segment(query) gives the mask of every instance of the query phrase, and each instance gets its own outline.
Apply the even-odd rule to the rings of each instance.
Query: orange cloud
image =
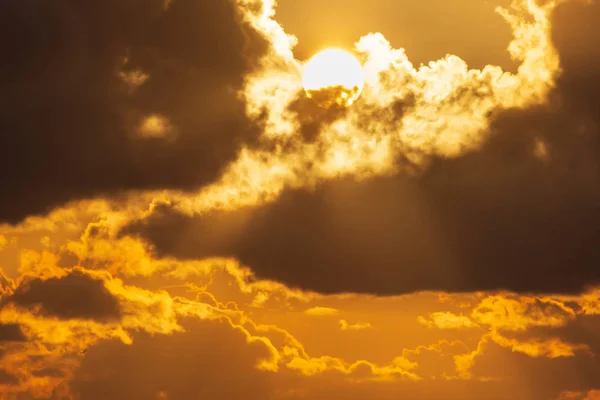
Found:
[[[442,329],[472,328],[479,326],[467,317],[462,315],[456,315],[450,312],[434,312],[429,315],[429,320],[421,316],[418,319],[419,323],[429,327],[436,327]]]
[[[8,244],[8,240],[5,235],[0,235],[0,253]]]
[[[516,331],[525,330],[531,327],[539,326],[558,327],[563,326],[575,318],[575,314],[574,310],[566,306],[560,301],[547,297],[536,297],[505,295],[493,295],[484,298],[474,309],[471,315],[473,320],[482,325],[487,325],[493,328]]]
[[[341,319],[343,320],[339,320],[340,329],[343,330],[355,330],[353,331],[368,329],[372,328],[371,324],[367,322],[359,322],[354,324],[350,324],[345,320]]]
[[[416,165],[419,170],[435,155],[453,157],[480,146],[489,123],[488,115],[495,110],[544,103],[560,71],[558,55],[551,40],[550,16],[557,3],[551,0],[541,5],[532,0],[518,0],[508,9],[498,8],[498,12],[510,25],[514,37],[508,48],[512,58],[521,63],[516,75],[490,64],[481,70],[471,69],[458,56],[450,55],[417,68],[409,60],[403,49],[394,49],[382,33],[371,33],[359,39],[354,46],[364,61],[366,82],[359,106],[348,110],[345,117],[324,128],[315,143],[303,143],[296,133],[300,130],[298,118],[289,106],[303,90],[301,86],[302,64],[294,58],[292,50],[297,40],[285,32],[275,19],[275,3],[268,1],[261,2],[260,12],[247,1],[240,2],[248,21],[271,42],[271,51],[262,61],[263,68],[249,75],[244,92],[247,103],[247,113],[250,118],[265,117],[265,143],[286,141],[286,151],[242,150],[237,160],[228,167],[219,181],[192,196],[172,192],[171,199],[177,199],[177,208],[184,213],[201,214],[213,209],[233,209],[274,200],[285,187],[313,186],[318,181],[352,174],[360,178],[396,173],[397,167],[394,161],[399,154],[412,162],[404,168],[409,171]],[[397,103],[406,103],[410,98],[416,106],[406,111],[400,124],[394,116],[384,112]]]
[[[339,310],[333,308],[316,306],[306,310],[304,314],[315,316],[330,316],[339,313]]]
[[[596,390],[592,389],[587,392],[575,391],[563,391],[559,396],[557,400],[595,400],[600,399],[600,390]]]
[[[550,358],[567,357],[573,357],[577,351],[586,352],[590,349],[586,344],[577,344],[577,345],[566,343],[557,338],[546,340],[530,340],[522,342],[515,339],[510,339],[497,335],[493,335],[492,340],[503,347],[509,348],[513,351],[523,353],[533,357],[546,357]]]
[[[272,44],[258,71],[247,77],[240,96],[245,98],[248,116],[263,118],[265,129],[260,146],[243,148],[217,181],[191,194],[170,190],[133,193],[117,201],[100,199],[76,202],[13,226],[0,225],[0,255],[18,249],[16,265],[0,272],[0,399],[30,395],[43,398],[75,396],[79,389],[73,384],[76,374],[116,360],[125,361],[114,368],[132,369],[131,386],[147,380],[152,365],[134,365],[141,360],[157,360],[170,364],[160,366],[185,380],[186,350],[197,349],[196,357],[206,356],[224,363],[213,380],[225,380],[244,352],[244,366],[251,366],[252,379],[228,380],[227,385],[242,387],[258,376],[261,384],[295,396],[318,399],[311,391],[322,384],[352,394],[372,387],[371,398],[400,398],[408,384],[454,390],[452,385],[490,381],[473,369],[482,360],[497,361],[489,351],[490,345],[535,360],[542,369],[551,362],[588,360],[598,345],[588,334],[578,344],[557,328],[581,329],[575,323],[600,315],[600,290],[596,287],[577,295],[519,295],[512,293],[431,293],[426,296],[327,295],[298,289],[257,277],[250,266],[230,257],[181,260],[157,256],[155,247],[138,238],[120,234],[121,227],[144,218],[165,203],[189,215],[274,201],[285,187],[312,187],[321,181],[349,174],[361,178],[396,173],[398,155],[405,156],[417,171],[425,167],[432,157],[454,157],[479,147],[489,126],[489,114],[496,110],[544,103],[559,74],[558,56],[551,41],[550,17],[557,2],[515,1],[512,11],[498,10],[513,31],[510,53],[521,65],[514,75],[494,66],[471,70],[461,58],[451,55],[415,68],[403,49],[394,49],[382,33],[371,33],[357,40],[356,49],[365,63],[368,81],[359,107],[347,110],[335,121],[324,126],[312,143],[297,136],[302,121],[290,105],[297,100],[302,66],[293,56],[294,40],[274,18],[274,1],[237,0],[248,19]],[[173,127],[167,118],[150,113],[139,125],[140,133],[150,138],[164,137]],[[136,70],[118,74],[133,90],[153,77]],[[124,349],[133,359],[85,354],[103,346]],[[230,333],[239,341],[236,352],[207,340]],[[562,392],[559,399],[599,399],[600,391]],[[401,124],[385,111],[403,101],[411,103]],[[194,338],[179,350],[180,361],[165,356],[181,337]],[[152,386],[152,394],[161,399],[176,398],[175,391]],[[139,339],[146,354],[158,343],[156,358],[135,353]],[[106,377],[90,374],[77,379],[99,385]],[[551,158],[553,153],[541,143],[535,150],[541,158]],[[539,338],[538,329],[554,330],[552,338]],[[452,396],[467,396],[470,386],[462,386]],[[512,379],[498,371],[499,379],[508,387]],[[204,336],[205,331],[216,327],[217,336]]]

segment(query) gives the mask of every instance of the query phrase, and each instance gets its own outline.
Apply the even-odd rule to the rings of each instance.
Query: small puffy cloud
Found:
[[[477,327],[479,326],[470,319],[471,318],[461,315],[457,315],[450,312],[435,312],[430,314],[428,319],[421,316],[418,317],[418,322],[422,324],[429,327],[436,327],[442,329],[447,329],[470,328]]]
[[[340,311],[334,308],[326,307],[316,306],[309,309],[305,310],[305,314],[313,316],[331,316],[336,314]]]
[[[152,115],[143,119],[139,127],[139,133],[140,137],[145,138],[161,138],[165,137],[173,132],[173,128],[167,119],[161,116],[157,115]]]
[[[371,323],[365,322],[358,322],[353,324],[347,323],[349,322],[343,319],[339,321],[340,329],[342,330],[359,331],[357,330],[371,329],[372,327]]]
[[[261,307],[268,301],[269,297],[268,293],[266,292],[258,292],[252,301],[251,306],[254,307],[260,308]]]

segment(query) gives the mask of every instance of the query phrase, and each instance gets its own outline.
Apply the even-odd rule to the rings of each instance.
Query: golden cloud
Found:
[[[487,356],[490,344],[541,362],[544,358],[558,362],[592,356],[597,344],[571,342],[564,337],[539,338],[536,329],[565,329],[582,320],[600,315],[600,290],[594,288],[577,295],[519,295],[509,292],[465,294],[433,293],[429,303],[420,296],[384,297],[350,294],[325,296],[256,277],[250,268],[231,258],[184,260],[156,257],[153,247],[137,237],[118,235],[122,226],[150,215],[157,207],[167,204],[186,214],[204,214],[216,209],[230,210],[274,200],[285,187],[308,187],[345,174],[362,178],[395,173],[399,157],[408,160],[401,168],[418,172],[432,156],[455,157],[482,144],[493,112],[544,103],[560,72],[558,56],[550,38],[550,16],[557,2],[516,1],[510,10],[497,10],[511,27],[514,38],[509,47],[510,55],[521,64],[515,75],[493,65],[471,70],[462,59],[451,55],[416,68],[402,49],[394,49],[381,32],[360,37],[355,46],[365,65],[368,80],[361,98],[335,121],[324,125],[313,142],[298,137],[301,121],[291,105],[298,97],[302,64],[292,56],[295,41],[274,19],[275,1],[237,0],[247,19],[271,42],[270,54],[261,60],[261,69],[247,77],[242,93],[250,118],[265,117],[265,130],[259,146],[244,148],[218,181],[192,194],[169,190],[131,194],[116,202],[100,199],[72,203],[41,217],[29,217],[22,224],[0,226],[0,258],[14,242],[19,263],[10,274],[0,269],[0,325],[18,326],[26,340],[1,340],[0,392],[12,395],[27,392],[42,398],[72,393],[68,384],[85,359],[84,350],[112,340],[136,347],[135,335],[142,332],[156,338],[188,333],[182,321],[189,319],[219,325],[239,334],[248,346],[259,347],[262,355],[255,360],[255,368],[274,379],[332,379],[340,385],[388,384],[490,379],[475,372],[474,367]],[[69,289],[85,286],[117,305],[108,318],[94,318],[104,314],[85,307],[99,305],[90,296],[81,308],[58,301]],[[169,121],[155,114],[143,120],[140,129],[146,136],[161,137],[170,129]],[[152,78],[137,70],[119,75],[133,88]],[[582,398],[590,400],[600,398],[597,390],[562,393],[560,399]],[[534,149],[542,157],[553,157],[542,143]],[[211,349],[235,363],[235,356],[224,349]],[[398,119],[393,110],[402,106],[403,117]],[[170,398],[166,391],[159,390],[156,398]],[[396,315],[382,312],[394,307]],[[67,254],[74,260],[65,266]]]
[[[344,330],[356,331],[361,330],[373,328],[371,324],[367,322],[359,322],[352,324],[348,323],[346,320],[342,319],[340,321],[339,319],[340,330]]]
[[[306,310],[304,314],[315,316],[328,316],[338,314],[339,310],[333,308],[316,306]]]
[[[468,328],[478,327],[478,325],[472,321],[468,317],[461,315],[456,315],[452,313],[448,312],[434,312],[429,315],[429,320],[421,316],[418,319],[419,323],[429,327],[436,327],[441,329],[445,329]]]
[[[220,181],[202,190],[195,196],[175,196],[180,211],[200,214],[213,209],[230,209],[273,200],[284,187],[310,186],[321,180],[351,174],[360,178],[396,173],[395,160],[400,156],[411,162],[403,167],[408,171],[422,168],[433,155],[454,157],[481,145],[490,122],[489,116],[496,111],[544,103],[560,71],[558,54],[552,44],[549,18],[558,2],[548,1],[541,5],[533,0],[515,0],[510,9],[498,8],[498,13],[510,24],[514,37],[508,47],[511,57],[521,63],[516,74],[509,73],[496,66],[487,66],[481,70],[470,69],[461,58],[451,55],[415,69],[402,49],[394,49],[381,33],[372,33],[359,39],[354,46],[364,62],[366,81],[362,96],[344,117],[325,127],[314,142],[308,144],[295,134],[300,128],[297,116],[289,106],[303,90],[300,77],[303,65],[293,57],[292,49],[297,40],[285,32],[275,19],[275,2],[264,2],[258,13],[254,1],[238,0],[252,25],[271,41],[271,52],[262,61],[262,69],[248,77],[243,95],[247,102],[247,114],[253,118],[260,118],[266,111],[266,127],[262,138],[268,150],[243,150],[236,161],[225,172]],[[392,110],[402,104],[408,104],[400,121]]]

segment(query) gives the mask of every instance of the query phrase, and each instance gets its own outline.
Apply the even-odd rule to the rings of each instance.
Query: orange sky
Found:
[[[319,400],[323,399],[600,400],[600,208],[600,75],[600,53],[597,44],[600,3],[571,0],[537,2],[533,0],[504,1],[280,0],[278,7],[268,0],[96,0],[78,4],[64,0],[41,4],[32,0],[7,0],[0,4],[0,51],[8,62],[0,67],[0,169],[4,183],[0,203],[0,400],[27,399],[226,399]],[[303,61],[327,46],[339,46],[357,55],[365,69],[365,87],[357,101],[347,108],[320,108],[300,86]]]

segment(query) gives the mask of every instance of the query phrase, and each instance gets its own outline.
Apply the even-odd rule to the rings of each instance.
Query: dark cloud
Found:
[[[483,399],[496,400],[512,399],[517,400],[553,400],[557,397],[547,397],[542,394],[537,396],[534,388],[529,389],[529,382],[526,390],[516,385],[513,381],[503,380],[485,382],[474,380],[447,380],[441,379],[416,382],[405,381],[382,384],[378,382],[367,382],[355,384],[332,383],[331,379],[316,377],[301,377],[302,384],[298,384],[301,393],[310,393],[310,398],[317,400],[333,398],[344,400],[356,400],[373,397],[376,393],[376,398],[382,400],[392,400],[400,398],[411,399],[436,400],[440,399],[449,400],[479,400]]]
[[[147,221],[134,224],[125,232],[141,234],[154,244],[158,254],[189,258],[219,255],[236,257],[262,277],[274,279],[294,286],[326,292],[352,291],[391,294],[433,289],[456,291],[507,289],[522,292],[575,292],[600,281],[600,112],[600,51],[592,39],[600,35],[596,21],[600,14],[600,4],[584,5],[577,3],[558,8],[554,17],[554,39],[560,51],[564,72],[550,98],[549,104],[522,110],[507,110],[495,115],[488,140],[481,149],[454,159],[435,159],[423,175],[383,177],[360,182],[344,179],[324,183],[315,190],[288,190],[274,203],[256,208],[192,219],[161,209]]]
[[[64,319],[72,319],[79,318],[106,321],[118,319],[121,315],[120,307],[116,298],[111,295],[105,287],[103,281],[95,279],[78,272],[74,272],[62,278],[38,279],[32,279],[21,284],[10,297],[6,298],[3,303],[13,303],[19,306],[28,307],[39,305],[44,314]]]
[[[57,265],[63,268],[70,268],[79,265],[80,261],[78,256],[74,253],[70,251],[66,250],[59,253],[59,258],[57,262]]]
[[[33,373],[31,374],[37,377],[49,377],[58,378],[65,377],[65,372],[57,368],[56,368],[48,367],[50,368],[45,368],[31,372]]]
[[[323,130],[346,115],[348,108],[343,105],[346,101],[341,95],[345,93],[350,98],[358,88],[350,90],[339,86],[335,86],[317,90],[310,91],[310,97],[303,91],[299,92],[297,96],[288,106],[288,110],[294,113],[299,125],[297,133],[307,142],[313,142]],[[415,99],[414,95],[408,95],[406,98],[397,100],[392,103],[390,107],[383,109],[379,107],[370,106],[360,103],[360,96],[357,101],[361,104],[358,106],[363,108],[364,114],[369,116],[369,119],[377,119],[386,118],[399,127],[402,119],[407,110],[412,109],[415,105]],[[391,119],[389,114],[392,114]]]
[[[17,377],[9,373],[9,372],[2,368],[0,368],[0,385],[18,385],[19,381]]]
[[[522,340],[533,337],[545,340],[551,340],[557,338],[561,338],[564,342],[574,344],[585,344],[589,349],[580,353],[588,357],[581,358],[581,361],[594,366],[594,369],[586,373],[586,377],[592,382],[596,376],[600,376],[600,365],[595,358],[600,352],[600,338],[598,334],[600,330],[600,315],[578,315],[576,319],[568,322],[565,326],[555,327],[548,327],[544,326],[538,327],[533,327],[524,332],[503,332],[503,336],[512,337]]]
[[[27,340],[19,324],[15,324],[11,323],[7,324],[0,323],[0,342],[5,341],[18,342],[22,342]]]
[[[225,399],[241,398],[254,399],[269,398],[270,388],[266,383],[273,379],[275,374],[262,372],[254,367],[259,359],[268,356],[267,350],[260,342],[248,345],[241,331],[231,329],[230,325],[224,323],[182,320],[186,332],[164,335],[135,334],[132,346],[113,341],[108,341],[91,348],[77,371],[71,384],[73,393],[84,399],[157,399],[162,391],[164,397],[172,400],[196,398]]]
[[[70,1],[7,0],[0,2],[0,55],[4,61],[0,67],[0,174],[3,184],[3,195],[0,201],[0,221],[16,222],[28,215],[41,212],[72,199],[114,193],[129,189],[172,188],[191,189],[215,179],[222,167],[234,157],[241,142],[252,140],[259,131],[258,126],[245,118],[243,102],[236,95],[245,73],[252,69],[268,47],[265,39],[244,22],[233,0],[212,1],[196,0],[113,0]],[[148,114],[168,118],[172,134],[165,138],[138,138],[136,129]],[[135,89],[122,78],[122,73],[134,76],[138,72],[150,77]]]
[[[574,357],[563,357],[552,359],[541,357],[532,357],[500,346],[493,342],[489,342],[483,346],[483,352],[474,359],[474,364],[471,370],[474,376],[492,378],[503,377],[501,381],[519,389],[524,399],[557,399],[559,394],[566,389],[574,391],[585,391],[589,388],[597,387],[600,369],[595,357],[584,356]]]
[[[299,123],[298,133],[305,141],[312,142],[318,137],[322,129],[344,116],[346,113],[347,107],[339,106],[335,102],[346,89],[339,87],[335,87],[314,91],[310,98],[306,94],[304,91],[299,92],[297,97],[289,104],[288,109],[294,113]]]

